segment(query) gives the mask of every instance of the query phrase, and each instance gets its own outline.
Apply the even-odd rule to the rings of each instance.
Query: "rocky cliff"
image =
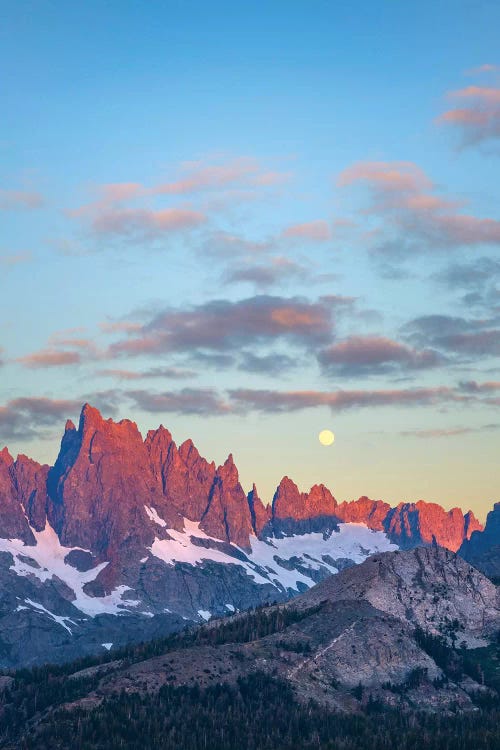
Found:
[[[364,497],[352,502],[339,503],[325,485],[314,485],[309,492],[301,492],[289,477],[282,478],[270,506],[263,503],[254,484],[247,496],[231,454],[220,467],[202,457],[190,440],[177,447],[169,431],[162,426],[142,437],[134,422],[105,420],[98,411],[86,403],[82,410],[78,427],[68,420],[54,467],[42,466],[22,455],[15,460],[5,448],[0,455],[0,666],[51,658],[61,659],[151,632],[175,630],[186,621],[198,621],[265,602],[284,601],[343,568],[362,562],[370,553],[438,544],[455,551],[481,526],[470,512],[464,515],[458,507],[448,512],[432,502],[402,503],[393,509],[386,503]]]
[[[476,567],[487,575],[496,578],[500,578],[500,503],[496,503],[492,511],[488,514],[486,524],[484,530],[476,530],[464,540],[460,549],[460,553],[465,559],[469,561]]]

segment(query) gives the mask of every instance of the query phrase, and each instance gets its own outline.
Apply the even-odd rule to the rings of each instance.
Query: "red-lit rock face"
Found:
[[[15,480],[14,461],[5,447],[0,453],[0,527],[3,538],[15,538],[22,539],[25,543],[34,544],[34,538],[22,508],[17,489]]]
[[[57,461],[51,469],[21,455],[15,462],[5,448],[0,454],[0,527],[2,535],[32,540],[29,524],[38,532],[44,528],[47,516],[64,544],[91,550],[100,560],[120,558],[130,549],[150,546],[155,537],[166,533],[165,528],[183,529],[183,517],[198,523],[206,534],[248,548],[251,534],[269,533],[274,521],[289,519],[300,522],[325,516],[344,522],[362,523],[375,530],[386,531],[392,540],[404,547],[436,543],[455,551],[482,526],[471,512],[465,514],[458,508],[447,511],[432,502],[402,503],[392,509],[388,503],[363,496],[355,501],[338,503],[325,485],[314,485],[308,493],[301,492],[290,478],[284,477],[278,486],[271,506],[264,505],[254,486],[247,497],[239,481],[238,473],[232,455],[218,468],[200,455],[190,439],[177,448],[169,431],[162,426],[149,432],[144,442],[134,422],[105,420],[96,409],[86,404],[82,411],[78,429],[68,420]],[[158,525],[144,507],[153,508],[165,525]]]
[[[345,522],[364,523],[370,528],[377,530],[384,530],[384,522],[391,508],[389,504],[379,500],[373,500],[365,496],[363,496],[357,500],[350,502],[344,502],[338,505],[336,513],[339,519]]]
[[[136,425],[127,420],[116,423],[111,420],[103,420],[98,411],[87,405],[82,410],[78,431],[70,424],[62,440],[59,457],[49,475],[48,485],[51,498],[50,519],[58,532],[62,543],[68,546],[78,546],[91,550],[104,559],[109,560],[119,548],[151,544],[154,538],[150,525],[146,521],[145,505],[164,508],[162,487],[151,468],[148,453]],[[178,515],[173,512],[165,519],[172,528],[180,527]]]
[[[269,522],[271,521],[272,515],[271,506],[265,505],[260,498],[255,483],[254,483],[251,491],[248,496],[248,500],[250,509],[253,530],[256,536],[260,536]]]
[[[249,537],[253,532],[251,515],[248,500],[239,482],[238,472],[231,453],[225,463],[217,468],[206,511],[201,519],[201,527],[208,535],[223,539],[245,548],[249,547]]]

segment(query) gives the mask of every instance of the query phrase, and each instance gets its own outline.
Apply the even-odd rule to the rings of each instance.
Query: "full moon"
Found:
[[[335,436],[333,432],[327,429],[320,431],[318,438],[320,442],[323,446],[328,446],[332,445],[335,439]]]

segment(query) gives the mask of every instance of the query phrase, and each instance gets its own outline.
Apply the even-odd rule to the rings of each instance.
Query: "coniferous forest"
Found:
[[[179,750],[292,750],[386,750],[397,747],[401,750],[419,750],[423,747],[430,750],[493,750],[500,747],[500,708],[496,706],[470,713],[451,716],[381,712],[379,705],[368,703],[366,715],[346,716],[332,713],[315,704],[301,705],[297,703],[290,688],[283,682],[260,672],[239,680],[237,687],[217,685],[202,691],[197,687],[175,688],[165,685],[157,694],[141,695],[124,693],[90,711],[80,710],[55,713],[43,727],[20,741],[6,742],[2,747],[26,750],[48,750],[76,748],[83,750],[144,750]]]
[[[362,712],[349,715],[335,712],[314,702],[299,702],[289,684],[275,675],[256,671],[240,677],[235,684],[217,682],[202,690],[199,685],[181,686],[163,685],[157,692],[139,691],[117,693],[103,698],[100,702],[72,704],[98,688],[100,673],[93,668],[119,663],[130,666],[145,659],[196,646],[247,643],[268,634],[284,633],[279,647],[287,647],[286,628],[321,610],[320,604],[300,612],[287,608],[260,607],[244,616],[212,623],[204,627],[120,650],[98,658],[86,658],[72,664],[25,669],[3,676],[10,681],[3,691],[0,704],[0,747],[10,750],[68,750],[73,747],[82,750],[171,750],[298,750],[388,750],[397,746],[401,750],[495,750],[500,747],[500,704],[497,691],[500,687],[498,644],[471,652],[417,628],[414,635],[422,647],[442,668],[445,681],[469,675],[492,688],[491,694],[477,694],[473,711],[454,710],[444,713],[405,712],[386,708],[360,684],[353,692],[356,698],[364,698]],[[385,689],[393,692],[412,688],[421,675],[411,674],[406,686],[385,685]]]

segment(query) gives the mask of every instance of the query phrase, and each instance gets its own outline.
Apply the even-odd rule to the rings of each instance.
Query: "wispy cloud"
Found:
[[[9,401],[0,407],[0,436],[1,440],[22,439],[32,439],[43,435],[46,429],[59,423],[69,415],[76,414],[81,406],[81,400],[65,400],[40,397],[20,397]]]
[[[403,332],[412,340],[422,345],[432,346],[439,350],[453,353],[473,358],[478,357],[490,357],[500,355],[500,330],[492,320],[457,317],[442,315],[429,315],[420,317],[408,322],[403,328]]]
[[[352,336],[320,351],[317,358],[326,373],[347,376],[356,376],[369,374],[386,373],[396,369],[405,370],[417,370],[435,367],[445,363],[445,358],[435,350],[428,349],[418,350],[386,337],[376,336]]]
[[[200,251],[203,256],[210,255],[217,257],[234,259],[235,257],[254,258],[265,254],[274,248],[275,244],[273,239],[256,240],[247,238],[239,234],[219,230],[209,232],[201,244]]]
[[[462,105],[445,111],[437,120],[438,124],[455,127],[460,133],[462,146],[469,146],[496,140],[500,138],[500,87],[471,85],[449,93],[448,97]],[[482,72],[486,72],[485,67],[491,68],[488,72],[494,72],[495,66],[483,66]]]
[[[500,66],[494,64],[488,63],[483,64],[479,65],[470,69],[466,73],[467,75],[471,75],[473,76],[483,74],[491,74],[500,72]]]
[[[164,234],[195,228],[208,221],[206,215],[190,208],[166,208],[157,210],[140,208],[122,208],[111,206],[97,211],[80,209],[70,213],[74,216],[85,217],[89,219],[90,228],[97,234],[133,237],[154,238]]]
[[[52,349],[43,349],[24,356],[17,359],[18,362],[26,367],[33,369],[41,368],[65,366],[79,364],[81,361],[81,356],[79,352],[75,351],[67,351]]]
[[[296,240],[307,240],[315,242],[325,242],[331,238],[331,228],[328,222],[324,220],[316,220],[308,222],[290,225],[283,230],[282,235],[284,238]]]
[[[87,360],[99,358],[102,354],[96,345],[91,339],[85,338],[79,338],[56,334],[49,339],[47,347],[20,357],[16,361],[26,367],[32,369],[57,367],[77,365]]]
[[[361,162],[343,171],[338,178],[338,186],[345,187],[359,183],[369,188],[371,198],[369,212],[384,221],[375,236],[377,250],[399,254],[411,243],[411,251],[433,250],[437,248],[455,248],[466,246],[500,244],[500,221],[490,218],[482,218],[460,212],[461,202],[438,195],[432,181],[418,166],[410,162]]]
[[[404,437],[415,437],[420,439],[445,438],[455,437],[470,434],[480,434],[486,431],[496,431],[500,429],[500,424],[487,424],[477,427],[467,427],[463,426],[448,428],[422,429],[418,429],[401,431],[399,434]]]
[[[236,157],[221,163],[208,163],[204,161],[187,162],[181,165],[181,176],[176,180],[158,185],[152,189],[157,194],[165,194],[182,195],[211,190],[219,190],[228,186],[251,187],[264,187],[276,185],[288,181],[291,177],[290,172],[281,172],[267,169],[256,159],[252,157]]]
[[[422,406],[461,401],[466,402],[470,398],[465,394],[461,394],[451,387],[442,386],[425,388],[370,390],[304,391],[278,391],[270,389],[237,389],[229,391],[232,401],[244,409],[259,411],[273,414],[314,408],[322,406],[329,407],[332,412],[357,408],[391,406]]]
[[[43,197],[40,193],[33,191],[5,189],[0,189],[0,210],[32,210],[42,208],[45,202]]]
[[[199,376],[196,371],[183,368],[173,367],[154,367],[143,371],[134,371],[123,369],[109,368],[96,371],[96,375],[101,376],[114,378],[120,380],[131,381],[145,379],[163,379],[184,380]]]
[[[310,276],[309,270],[300,264],[288,258],[281,256],[270,258],[267,262],[255,263],[239,263],[232,265],[223,273],[222,278],[223,283],[227,284],[242,283],[252,283],[256,288],[264,289],[282,282],[299,278],[304,279]]]
[[[267,169],[259,160],[249,157],[237,157],[219,160],[187,162],[181,165],[177,179],[149,186],[136,182],[109,183],[98,186],[95,191],[95,200],[66,212],[69,217],[81,221],[87,229],[96,234],[134,239],[151,240],[168,233],[184,231],[202,226],[208,222],[208,211],[215,211],[215,202],[219,200],[225,205],[232,200],[241,201],[243,195],[250,192],[252,200],[259,191],[266,193],[269,189],[288,181],[290,173]],[[175,205],[157,206],[166,199]],[[180,205],[178,199],[184,199]]]
[[[219,416],[228,414],[233,411],[233,407],[218,394],[214,389],[206,388],[195,389],[191,388],[186,388],[178,391],[163,394],[153,393],[143,390],[127,391],[126,396],[133,401],[136,407],[146,412],[153,413],[174,413],[184,415]]]

